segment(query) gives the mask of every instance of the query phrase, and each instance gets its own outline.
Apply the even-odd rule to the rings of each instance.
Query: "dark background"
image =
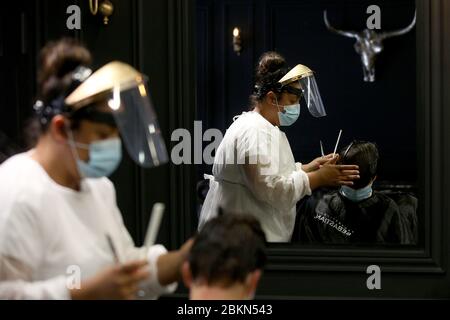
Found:
[[[28,0],[10,3],[0,2],[0,131],[7,135],[16,146],[24,147],[24,128],[32,113],[36,92],[36,71],[39,50],[49,41],[59,39],[65,36],[78,38],[91,50],[94,60],[93,69],[113,60],[119,60],[129,63],[148,75],[152,98],[168,148],[171,148],[170,134],[175,128],[184,127],[190,129],[193,123],[193,111],[185,106],[193,105],[192,98],[195,94],[195,82],[185,83],[184,78],[192,66],[194,51],[184,52],[180,49],[183,41],[188,41],[188,29],[183,28],[181,24],[188,19],[193,19],[193,6],[188,1],[180,0],[126,1],[113,1],[115,10],[108,26],[103,25],[101,16],[92,16],[89,9],[89,1]],[[125,223],[136,242],[140,244],[143,240],[153,203],[158,202],[166,203],[168,211],[164,218],[158,240],[171,248],[178,247],[191,233],[192,228],[189,220],[195,207],[193,193],[187,193],[181,189],[190,183],[190,174],[187,168],[166,165],[153,169],[143,170],[136,166],[124,152],[125,159],[111,178],[115,184],[119,206],[123,214]],[[82,18],[81,30],[67,30],[66,21],[69,16],[66,12],[67,7],[74,4],[80,6]],[[195,184],[188,189],[195,190]]]
[[[415,29],[403,36],[388,39],[384,41],[385,49],[377,58],[375,69],[377,80],[373,83],[364,82],[360,57],[353,48],[355,40],[336,35],[327,30],[323,21],[323,10],[327,9],[329,21],[338,29],[359,31],[366,28],[367,7],[373,3],[381,8],[381,32],[407,27],[414,17],[415,0],[405,0],[358,1],[352,0],[302,0],[197,0],[197,23],[198,117],[207,123],[203,126],[219,128],[223,133],[231,123],[234,116],[248,110],[248,96],[252,92],[254,67],[264,51],[277,51],[285,57],[291,67],[299,63],[306,65],[316,72],[316,77],[328,117],[315,118],[309,114],[303,100],[300,118],[293,126],[283,129],[287,134],[296,160],[305,164],[320,155],[319,141],[323,140],[325,153],[332,153],[340,129],[344,129],[339,147],[343,147],[354,139],[372,141],[378,144],[381,157],[378,180],[393,184],[415,184],[417,179],[416,148],[416,46]],[[241,29],[243,49],[240,57],[232,51],[232,31],[235,26]]]
[[[115,11],[108,26],[103,26],[100,17],[91,16],[87,0],[0,1],[0,130],[21,146],[23,128],[34,101],[37,53],[47,41],[66,35],[81,39],[93,52],[96,67],[115,59],[130,63],[148,75],[153,99],[167,144],[171,150],[170,133],[177,128],[186,128],[192,132],[194,119],[206,120],[204,127],[227,128],[234,115],[246,109],[252,82],[252,70],[260,54],[269,49],[279,50],[292,66],[301,62],[315,70],[328,115],[322,119],[312,119],[303,108],[301,118],[288,133],[296,158],[302,161],[309,160],[319,153],[319,139],[323,139],[327,151],[332,151],[339,128],[344,130],[342,145],[354,138],[373,140],[378,143],[383,159],[381,178],[396,183],[404,182],[418,185],[424,232],[418,248],[381,250],[366,247],[345,249],[286,246],[271,246],[269,263],[259,290],[259,297],[271,298],[328,297],[375,298],[450,297],[448,271],[449,243],[450,171],[447,167],[450,162],[450,90],[450,3],[445,0],[418,0],[418,27],[406,36],[385,40],[385,51],[377,58],[375,83],[363,83],[359,56],[354,52],[352,40],[328,33],[322,23],[322,9],[328,8],[331,22],[339,28],[361,28],[365,24],[367,1],[269,1],[113,0]],[[112,178],[116,186],[119,205],[130,233],[139,245],[142,241],[152,204],[158,200],[166,203],[168,209],[157,241],[172,249],[179,247],[196,229],[196,196],[194,192],[199,173],[209,168],[167,165],[149,170],[140,170],[127,157]],[[382,8],[382,27],[389,30],[405,26],[410,22],[414,9],[414,1],[373,1]],[[366,287],[366,266],[377,263],[382,268],[382,291],[369,291]],[[82,9],[82,30],[75,32],[66,30],[66,7],[77,3]],[[242,28],[244,50],[239,58],[232,50],[231,33],[233,26]],[[181,288],[173,297],[185,297],[185,289]]]

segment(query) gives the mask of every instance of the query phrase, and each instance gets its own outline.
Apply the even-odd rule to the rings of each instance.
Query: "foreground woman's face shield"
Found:
[[[119,85],[115,87],[108,100],[108,107],[111,109],[125,146],[131,158],[138,164],[143,167],[154,167],[168,162],[168,156],[166,147],[158,124],[157,117],[150,99],[146,83],[143,81],[136,86],[126,87],[122,90]]]
[[[168,154],[159,126],[154,108],[150,98],[145,78],[138,72],[130,66],[117,62],[113,62],[98,70],[84,82],[71,94],[66,98],[66,103],[78,110],[100,98],[107,103],[107,110],[112,113],[126,149],[133,160],[142,167],[154,167],[168,162]]]
[[[326,113],[318,87],[318,86],[313,73],[308,67],[302,65],[298,65],[292,69],[279,81],[283,86],[293,86],[297,81],[302,92],[303,97],[310,113],[312,115],[315,117],[321,117],[326,116]]]

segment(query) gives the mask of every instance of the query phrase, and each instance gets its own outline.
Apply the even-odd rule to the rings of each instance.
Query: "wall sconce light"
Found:
[[[239,56],[242,50],[241,32],[239,28],[235,27],[233,30],[233,49],[235,53]]]
[[[108,0],[101,0],[100,6],[99,7],[99,2],[100,0],[89,0],[90,10],[93,15],[96,15],[100,9],[100,12],[103,16],[103,22],[106,26],[109,22],[109,17],[113,14],[114,8],[113,4]]]

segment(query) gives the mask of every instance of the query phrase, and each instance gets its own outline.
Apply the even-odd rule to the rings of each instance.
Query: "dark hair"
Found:
[[[378,163],[379,157],[379,153],[377,147],[374,143],[362,141],[355,141],[350,144],[341,150],[339,163],[344,164],[359,165],[360,179],[354,181],[352,188],[357,189],[363,188],[369,184],[372,179],[376,176],[377,172]]]
[[[38,78],[38,99],[42,101],[43,111],[47,110],[46,114],[37,110],[40,120],[42,128],[45,132],[48,123],[54,114],[47,108],[52,108],[52,102],[56,99],[66,97],[71,91],[73,83],[72,74],[78,67],[90,65],[92,60],[89,50],[75,39],[69,38],[63,38],[63,39],[49,43],[41,50],[40,55]],[[77,126],[73,122],[71,126]]]
[[[250,272],[263,268],[266,262],[265,244],[266,240],[265,235],[258,220],[250,215],[236,214],[226,212],[212,219],[205,224],[200,232],[196,237],[189,256],[189,262],[193,278],[204,281],[209,285],[219,285],[223,287],[227,287],[237,282],[243,283]]]
[[[255,70],[254,83],[254,89],[253,93],[250,97],[250,105],[254,106],[257,101],[262,101],[263,99],[269,91],[274,91],[280,98],[281,90],[281,84],[277,82],[289,71],[286,62],[283,56],[276,52],[265,52],[260,58]]]

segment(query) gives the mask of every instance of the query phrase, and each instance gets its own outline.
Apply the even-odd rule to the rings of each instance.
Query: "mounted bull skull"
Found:
[[[416,20],[416,13],[411,24],[405,28],[398,30],[388,32],[378,33],[373,30],[365,29],[361,32],[349,31],[344,31],[336,29],[330,25],[327,16],[327,12],[325,9],[324,14],[324,20],[325,24],[330,31],[336,34],[357,39],[354,48],[359,55],[360,53],[364,76],[364,81],[369,82],[375,82],[375,61],[376,55],[383,51],[383,40],[390,37],[399,36],[407,33],[414,27]]]

